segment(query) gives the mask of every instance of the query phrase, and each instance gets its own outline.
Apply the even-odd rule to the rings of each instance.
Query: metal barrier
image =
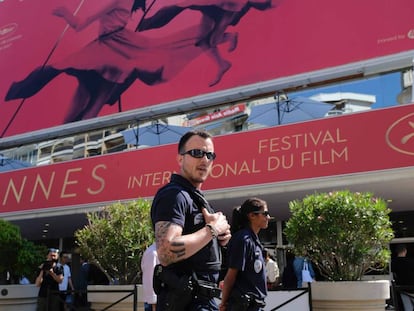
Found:
[[[307,304],[299,310],[303,311],[312,311],[311,290],[311,286],[305,288],[283,289],[276,290],[268,292],[266,311],[275,311],[288,306],[289,310],[298,310],[291,306],[299,301],[304,295],[308,295]],[[95,292],[102,293],[126,293],[126,295],[116,301],[111,303],[103,309],[94,311],[103,311],[110,310],[114,306],[128,298],[133,296],[133,306],[132,311],[138,311],[138,293],[137,284],[131,290],[127,289],[98,290],[78,290],[56,291],[48,291],[47,302],[51,295],[57,295],[62,303],[64,302],[60,295],[61,294],[70,294],[74,296]],[[74,304],[70,304],[69,309],[73,311],[84,311],[91,310],[89,306],[77,306]],[[48,310],[49,311],[55,311],[53,310]],[[288,294],[292,293],[292,295]]]
[[[73,296],[76,301],[75,297],[81,294],[82,295],[89,293],[128,293],[116,301],[111,303],[103,309],[94,311],[103,311],[110,310],[114,306],[128,298],[133,296],[133,306],[132,311],[138,311],[138,289],[137,285],[134,285],[133,289],[127,289],[95,290],[78,290],[56,291],[48,291],[47,300],[47,311],[56,311],[54,310],[49,310],[49,302],[51,295],[55,295],[59,297],[59,301],[63,303],[66,302],[61,298],[61,294],[69,294],[73,295]],[[70,310],[77,311],[84,311],[91,310],[89,306],[76,306],[75,304],[71,304],[69,307]]]
[[[309,286],[305,288],[280,289],[268,292],[268,296],[266,300],[267,307],[266,305],[265,311],[275,311],[287,306],[287,310],[298,310],[297,308],[295,309],[292,305],[296,303],[297,304],[299,299],[303,298],[304,295],[308,295],[307,301],[304,306],[300,309],[301,311],[312,310],[311,287]],[[286,294],[294,292],[291,296]]]

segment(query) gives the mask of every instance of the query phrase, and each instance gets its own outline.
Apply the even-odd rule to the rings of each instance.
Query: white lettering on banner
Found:
[[[104,164],[100,164],[93,167],[89,175],[85,174],[85,168],[79,167],[67,169],[62,172],[63,178],[62,184],[56,182],[58,172],[54,171],[47,174],[37,174],[32,178],[35,180],[28,180],[28,176],[25,176],[19,181],[12,178],[9,179],[4,196],[2,199],[2,206],[5,206],[9,203],[15,202],[20,203],[24,197],[30,197],[30,202],[33,202],[44,199],[49,200],[52,194],[59,194],[59,199],[68,199],[82,195],[81,191],[86,190],[86,193],[93,195],[98,195],[105,190],[105,179],[99,174],[99,170],[107,170],[107,166]],[[88,178],[92,178],[92,180],[97,182],[96,189],[95,186]]]
[[[326,165],[333,164],[339,159],[343,159],[346,163],[348,160],[348,148],[346,147],[341,150],[337,151],[333,148],[324,152],[325,151],[319,150],[311,151],[307,152],[303,152],[299,155],[301,155],[301,167],[305,167],[308,164],[315,166],[322,165]]]
[[[328,144],[344,143],[348,140],[341,137],[340,129],[338,128],[333,131],[328,130],[320,131],[316,133],[308,132],[310,133],[302,133],[285,136],[259,140],[258,151],[259,154],[265,153],[269,152],[272,153],[294,149],[301,149],[313,147],[322,146]]]
[[[256,167],[256,160],[252,159],[251,161],[245,161],[239,162],[237,161],[231,164],[229,163],[221,164],[217,164],[213,165],[213,168],[210,174],[211,178],[217,178],[229,176],[237,176],[245,174],[254,174],[261,173],[261,170]]]
[[[210,175],[213,178],[219,178],[232,176],[236,176],[256,174],[260,174],[264,172],[272,172],[283,169],[284,170],[293,169],[297,167],[305,168],[304,167],[328,165],[334,164],[341,160],[346,163],[349,158],[348,151],[348,147],[344,147],[343,149],[337,150],[333,148],[326,150],[315,150],[303,152],[285,154],[277,156],[271,156],[261,159],[253,159],[250,161],[237,162],[221,164],[215,164]]]
[[[266,172],[273,172],[298,168],[314,167],[335,164],[341,161],[346,163],[349,159],[349,155],[348,146],[344,145],[348,140],[342,137],[340,129],[336,128],[335,130],[322,130],[318,132],[301,133],[258,140],[257,156],[252,159],[246,159],[242,162],[236,161],[232,163],[218,164],[214,164],[211,176],[215,178],[256,174],[260,174]]]
[[[280,168],[285,169],[289,169],[293,167],[294,163],[294,153],[289,155],[274,156],[268,157],[267,165],[268,163],[267,168],[268,171],[272,171],[276,170]]]
[[[142,174],[138,176],[129,176],[128,179],[128,189],[132,189],[137,187],[139,188],[143,187],[156,186],[160,186],[166,184],[170,179],[172,174],[173,173],[169,171],[165,171],[163,172],[159,172]]]
[[[278,137],[258,138],[246,146],[251,152],[244,154],[243,158],[236,159],[225,156],[223,162],[215,161],[209,178],[216,179],[234,177],[262,176],[264,182],[274,177],[270,175],[290,170],[300,172],[304,169],[315,168],[323,166],[342,164],[349,161],[350,153],[347,143],[348,139],[344,138],[341,129],[325,130],[303,133],[295,133]],[[169,182],[173,171],[157,171],[141,172],[135,175],[117,175],[115,180],[107,180],[107,175],[113,168],[101,163],[91,167],[83,166],[69,167],[62,169],[40,171],[35,174],[9,179],[2,190],[2,206],[12,206],[18,204],[22,206],[31,205],[27,203],[62,200],[61,205],[72,203],[70,200],[90,202],[89,201],[99,200],[99,196],[105,192],[107,184],[111,184],[115,182],[120,192],[130,191],[134,193],[147,193]],[[224,185],[227,182],[223,179]]]
[[[103,191],[105,187],[105,179],[100,176],[97,174],[97,170],[100,169],[107,169],[107,166],[102,164],[103,165],[98,165],[93,168],[92,173],[92,178],[97,181],[98,181],[98,185],[99,187],[95,190],[89,187],[87,187],[87,192],[92,195],[97,195]]]
[[[37,189],[39,185],[41,189],[45,198],[48,199],[50,199],[49,198],[55,175],[55,173],[54,171],[51,175],[49,180],[47,190],[43,180],[38,173],[37,177],[36,175],[36,180],[34,184],[33,190],[31,196],[30,202],[33,202],[35,199],[35,194],[37,193]],[[63,191],[63,186],[62,189]]]
[[[4,206],[5,205],[10,194],[10,191],[12,191],[17,202],[18,203],[20,203],[25,185],[27,180],[27,178],[25,175],[23,178],[22,184],[19,190],[19,192],[17,189],[12,179],[11,178],[7,188],[5,196],[4,196],[2,205]]]

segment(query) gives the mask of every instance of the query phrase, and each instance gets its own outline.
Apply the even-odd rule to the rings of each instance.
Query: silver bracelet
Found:
[[[209,228],[213,239],[216,238],[217,238],[218,234],[217,230],[210,224],[205,224],[207,225],[205,226]]]

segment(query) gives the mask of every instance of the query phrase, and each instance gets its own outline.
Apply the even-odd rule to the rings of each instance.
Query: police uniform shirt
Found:
[[[177,174],[173,174],[171,178],[171,182],[159,190],[154,198],[151,210],[151,216],[153,225],[160,221],[168,221],[183,227],[183,235],[189,234],[198,231],[206,225],[200,208],[193,199],[191,192],[197,192],[198,190],[184,178]],[[213,239],[205,247],[189,258],[177,263],[168,266],[169,269],[173,269],[178,274],[189,273],[193,270],[196,271],[198,276],[207,281],[216,282],[221,265],[220,251],[217,239]],[[199,191],[197,195],[202,195]]]
[[[267,294],[265,264],[262,252],[262,246],[256,234],[250,229],[250,228],[246,228],[238,231],[234,234],[229,243],[227,251],[228,257],[228,267],[233,268],[238,270],[236,281],[234,286],[242,293],[247,293],[251,294],[256,298],[260,300],[264,300]]]

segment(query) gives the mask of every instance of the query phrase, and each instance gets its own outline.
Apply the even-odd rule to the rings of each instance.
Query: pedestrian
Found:
[[[88,307],[89,305],[87,295],[87,287],[89,283],[90,277],[90,265],[88,261],[85,257],[81,255],[80,258],[80,265],[79,274],[76,280],[75,285],[76,292],[74,302],[76,307],[82,308],[84,307]]]
[[[303,280],[303,276],[302,271],[306,269],[309,271],[310,278],[313,280],[315,279],[315,274],[312,263],[311,262],[307,257],[301,256],[295,256],[295,258],[293,262],[293,265],[295,273],[297,280],[297,287],[300,288],[306,287],[309,280]]]
[[[219,311],[234,311],[238,310],[259,311],[264,310],[267,293],[266,271],[265,262],[263,255],[263,248],[258,236],[260,229],[267,229],[270,218],[266,201],[254,197],[248,199],[239,207],[233,209],[232,230],[232,237],[229,243],[227,251],[228,255],[228,269],[223,284],[222,299]]]
[[[71,273],[71,269],[69,265],[68,264],[70,261],[69,253],[63,250],[60,254],[60,265],[62,266],[63,270],[63,279],[61,283],[59,285],[59,289],[61,292],[61,306],[60,311],[64,311],[68,309],[66,301],[68,297],[70,299],[72,298],[72,294],[68,294],[67,290],[74,290],[74,287],[72,281]]]
[[[157,280],[160,279],[164,282],[156,282],[157,292],[157,311],[172,310],[197,310],[201,311],[218,310],[217,304],[214,298],[219,296],[219,291],[217,286],[219,274],[221,267],[221,252],[220,247],[227,244],[231,236],[230,227],[225,215],[221,212],[215,212],[206,200],[201,190],[201,186],[206,180],[212,168],[213,161],[216,157],[214,150],[213,138],[208,132],[195,130],[188,132],[181,137],[178,146],[178,153],[176,157],[179,167],[179,173],[172,174],[170,182],[158,190],[154,198],[151,210],[151,216],[155,231],[157,251],[160,263],[156,275]],[[192,282],[197,282],[198,293],[194,293],[191,289],[195,287]]]
[[[407,288],[401,291],[400,291],[398,296],[394,298],[399,300],[399,305],[403,307],[405,311],[406,310],[413,310],[414,306],[414,301],[413,294],[414,290],[409,289],[410,287],[414,289],[414,258],[407,256],[408,251],[406,244],[398,244],[396,247],[396,256],[393,257],[391,261],[391,270],[396,286],[404,286]]]
[[[297,278],[295,272],[293,263],[295,258],[295,255],[293,251],[289,249],[289,250],[286,251],[286,265],[283,270],[282,277],[282,287],[285,289],[296,289],[298,284]]]
[[[272,290],[273,289],[278,285],[279,281],[279,268],[277,263],[272,257],[268,249],[264,249],[263,252],[263,256],[265,260],[266,267],[267,285],[268,290]]]
[[[37,304],[37,311],[60,310],[59,284],[63,281],[63,267],[58,264],[59,250],[51,247],[48,251],[47,258],[39,267],[36,278],[35,283],[39,288]]]
[[[156,311],[157,296],[153,288],[153,276],[155,267],[159,262],[155,242],[147,248],[143,254],[141,262],[142,278],[143,289],[144,311]]]

